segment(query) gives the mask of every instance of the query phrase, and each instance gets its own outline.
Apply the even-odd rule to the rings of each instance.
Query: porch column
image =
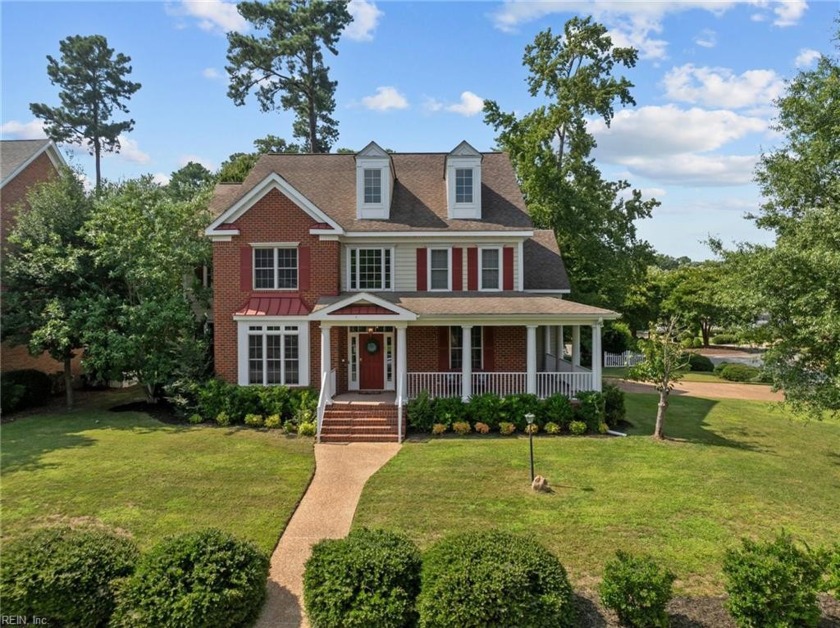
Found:
[[[526,392],[530,394],[537,394],[537,357],[536,334],[537,325],[527,325],[527,364],[526,387]]]
[[[407,369],[407,334],[405,325],[396,325],[397,337],[397,361],[396,374],[397,378],[396,383],[396,391],[398,401],[406,402],[407,393],[406,389]]]
[[[592,326],[592,390],[602,391],[602,344],[601,337],[602,325],[600,321]]]
[[[557,328],[557,344],[556,353],[558,361],[556,370],[560,372],[560,365],[559,361],[564,358],[565,349],[564,326],[560,324]]]
[[[573,326],[572,343],[572,362],[573,366],[572,371],[576,371],[580,365],[581,358],[580,345],[580,325]]]
[[[331,346],[330,342],[331,334],[331,326],[323,324],[320,326],[321,332],[321,381],[318,383],[327,387],[327,396],[326,394],[327,403],[331,403],[331,399],[334,393],[330,386],[331,358]]]
[[[471,330],[473,325],[462,325],[462,398],[465,402],[468,401],[472,394],[471,388],[472,372]]]

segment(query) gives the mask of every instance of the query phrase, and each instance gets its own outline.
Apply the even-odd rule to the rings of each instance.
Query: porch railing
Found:
[[[316,442],[320,442],[322,426],[326,405],[330,404],[335,392],[335,384],[336,370],[333,369],[329,372],[324,372],[322,377],[317,409],[317,425]]]
[[[421,391],[426,390],[431,397],[443,397],[462,396],[462,373],[423,372],[407,373],[407,378],[408,398],[416,398]]]
[[[558,393],[569,397],[573,397],[580,392],[593,389],[592,372],[537,372],[537,393],[540,398],[545,398]]]
[[[527,388],[527,374],[523,372],[489,372],[485,373],[472,373],[472,391],[473,395],[491,393],[502,396],[526,392]]]
[[[541,399],[558,393],[571,397],[583,391],[594,390],[593,373],[586,369],[574,372],[537,372],[536,377],[536,393]],[[425,389],[432,398],[462,396],[462,374],[457,372],[453,373],[416,372],[407,374],[407,398],[411,399],[416,397]],[[527,392],[527,374],[523,372],[489,372],[472,374],[472,395],[491,393],[501,396]]]

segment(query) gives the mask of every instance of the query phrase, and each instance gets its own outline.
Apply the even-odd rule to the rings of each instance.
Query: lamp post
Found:
[[[533,483],[535,477],[534,468],[533,434],[532,428],[533,422],[534,424],[535,415],[531,413],[526,413],[525,417],[528,427],[529,438],[530,458],[530,472],[531,482]]]

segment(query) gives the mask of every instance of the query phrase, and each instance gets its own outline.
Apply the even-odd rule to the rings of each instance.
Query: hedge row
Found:
[[[53,379],[50,375],[34,369],[17,370],[0,373],[0,410],[4,415],[13,412],[31,407],[41,406],[48,402],[53,392]]]

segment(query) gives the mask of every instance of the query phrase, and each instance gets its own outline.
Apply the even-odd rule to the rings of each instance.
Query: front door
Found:
[[[359,338],[360,390],[384,390],[384,335],[380,333],[372,333],[370,334],[360,334]]]

